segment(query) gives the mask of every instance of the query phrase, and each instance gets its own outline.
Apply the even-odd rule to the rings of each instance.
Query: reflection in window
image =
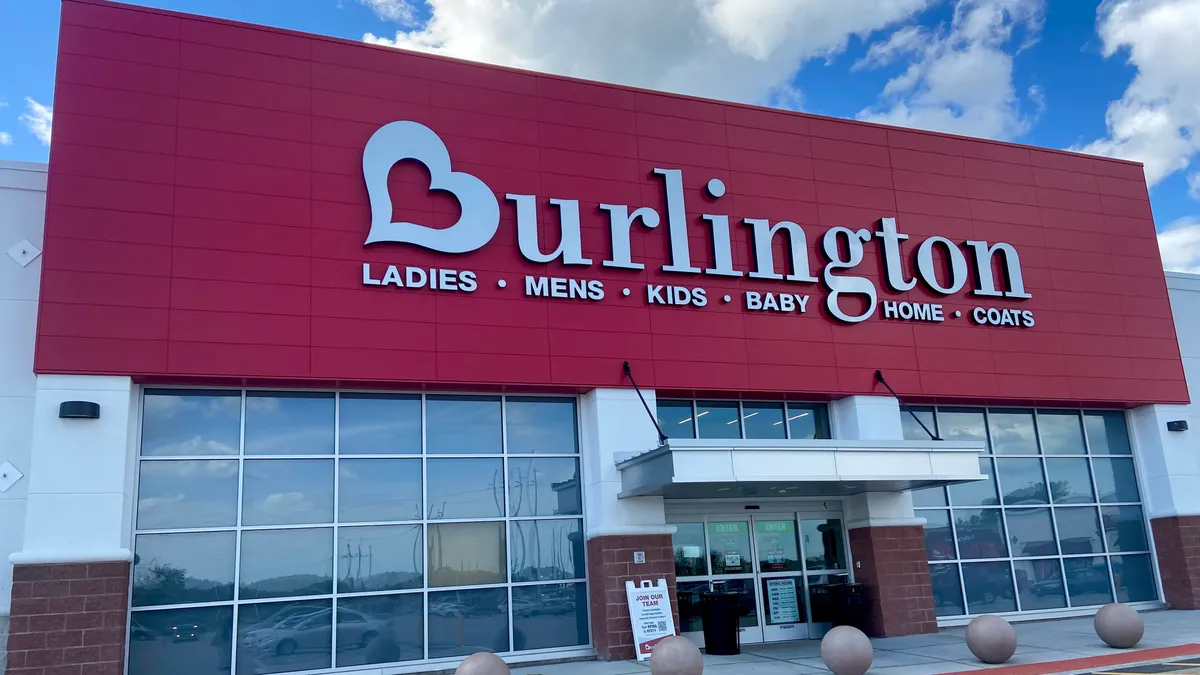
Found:
[[[1059,560],[1055,558],[1047,559],[1014,561],[1014,566],[1022,610],[1052,609],[1066,607],[1066,602]]]
[[[342,598],[337,600],[338,648],[336,668],[417,660],[424,658],[423,624],[423,596],[419,593],[409,593],[366,597]]]
[[[901,410],[901,419],[904,440],[925,441],[931,440],[930,434],[937,434],[933,407],[923,407],[909,406]]]
[[[328,523],[333,521],[334,460],[247,460],[244,464],[243,507],[242,524],[254,526],[323,523]]]
[[[1035,509],[1006,509],[1006,515],[1012,555],[1016,557],[1024,557],[1056,555],[1058,552],[1049,509],[1039,508]]]
[[[1084,423],[1091,455],[1131,455],[1131,450],[1124,412],[1119,411],[1089,411],[1084,413]]]
[[[501,403],[498,397],[452,397],[430,396],[426,400],[426,424],[427,442],[426,453],[431,454],[500,454],[502,450],[501,429]]]
[[[518,651],[559,647],[588,645],[588,616],[589,605],[585,585],[580,583],[514,587],[512,592],[513,636],[513,650]]]
[[[490,588],[485,589],[429,593],[429,658],[439,658],[468,655],[478,651],[509,652],[508,602],[506,588]]]
[[[519,517],[565,515],[582,515],[582,506],[578,462],[576,458],[540,458],[536,459],[508,459],[508,472],[509,515]]]
[[[938,487],[915,490],[912,493],[914,506],[918,508],[925,507],[945,507],[948,503],[946,500],[946,488]]]
[[[1046,468],[1049,478],[1051,495],[1055,504],[1085,503],[1094,503],[1095,499],[1088,459],[1046,459]]]
[[[1011,459],[1001,458],[996,460],[1000,483],[1004,491],[1003,503],[1007,505],[1027,505],[1048,503],[1048,497],[1040,459]]]
[[[577,452],[576,439],[576,416],[574,399],[564,398],[525,398],[509,397],[506,401],[507,450],[509,454],[538,453],[561,454],[572,454]]]
[[[1154,574],[1149,555],[1125,555],[1111,557],[1113,578],[1116,585],[1118,602],[1128,603],[1133,602],[1153,601],[1157,599],[1157,592]]]
[[[373,394],[342,394],[340,400],[338,428],[339,454],[421,454],[420,396]]]
[[[1121,503],[1138,502],[1140,498],[1134,467],[1133,460],[1129,458],[1095,458],[1093,462],[1093,470],[1100,501],[1104,503]]]
[[[331,594],[333,567],[331,557],[333,531],[330,527],[309,529],[262,530],[247,531],[242,533],[239,598],[253,599]]]
[[[1093,557],[1091,558],[1067,558],[1063,560],[1066,573],[1067,587],[1070,600],[1072,606],[1090,606],[1106,604],[1112,601],[1111,584],[1105,557]]]
[[[166,461],[142,461],[140,468],[137,514],[137,528],[143,530],[218,527],[234,526],[237,522],[238,460],[194,460],[182,461],[170,460]]]
[[[969,613],[980,614],[1016,611],[1016,602],[1013,587],[1010,564],[1006,562],[964,563],[962,569],[963,578]]]
[[[319,393],[290,393],[248,392],[246,402],[245,439],[245,453],[249,455],[330,455],[334,453],[335,402],[333,394]]]
[[[148,390],[144,398],[141,443],[141,456],[178,456],[239,455],[240,433],[241,397],[240,392],[214,392],[171,390]]]
[[[984,414],[981,409],[959,408],[939,408],[937,413],[938,421],[938,431],[941,438],[945,440],[987,442],[984,420]]]
[[[705,550],[704,523],[682,523],[676,525],[676,531],[672,536],[673,553],[676,572],[676,577],[701,576],[707,574]]]
[[[1008,551],[1001,522],[1001,511],[997,509],[978,509],[976,510],[955,510],[954,514],[959,553],[962,559],[975,559],[1007,557]]]
[[[748,573],[752,571],[749,525],[747,521],[714,522],[710,521],[708,527],[709,554],[712,574],[727,574]]]
[[[128,675],[155,675],[181,672],[178,664],[187,663],[187,675],[223,675],[229,673],[233,649],[232,607],[224,606],[152,611],[137,611],[130,615],[129,634]]]
[[[498,458],[476,459],[426,459],[426,476],[428,495],[428,519],[442,519],[492,518],[504,516],[504,480],[502,460]]]
[[[332,636],[332,612],[330,600],[244,604],[239,607],[237,631],[237,661],[239,674],[261,675],[300,670],[313,670],[329,668],[331,664]],[[164,672],[177,672],[175,667]]]
[[[1053,511],[1056,519],[1061,551],[1064,555],[1099,553],[1104,551],[1099,518],[1096,507],[1084,507],[1058,508]]]
[[[1039,410],[1037,416],[1038,429],[1042,447],[1043,454],[1051,455],[1070,454],[1082,454],[1086,453],[1080,415],[1079,411],[1057,411]]]
[[[741,439],[741,431],[739,407],[737,402],[698,401],[696,405],[696,419],[698,426],[698,437],[704,439]]]
[[[795,519],[783,520],[755,520],[755,541],[759,557],[759,570],[763,572],[798,571],[802,569],[798,544]]]
[[[993,454],[1013,454],[1032,455],[1039,454],[1032,411],[989,410],[987,416],[992,450]]]
[[[942,510],[921,511],[920,515],[926,519],[924,531],[927,553],[929,562],[955,559],[954,537],[950,522],[950,512]]]
[[[678,582],[677,587],[677,598],[679,609],[680,624],[679,633],[701,632],[703,628],[702,612],[702,594],[710,592],[710,584],[706,581],[699,582]]]
[[[996,483],[996,473],[993,467],[991,459],[982,456],[979,460],[979,471],[987,478],[967,483],[957,484],[949,487],[950,498],[955,506],[990,506],[999,504]]]
[[[422,471],[420,459],[341,459],[338,468],[340,485],[338,515],[341,523],[417,520],[421,519],[422,495],[421,491]]]
[[[1101,507],[1101,515],[1109,552],[1135,552],[1146,551],[1150,549],[1146,534],[1142,510],[1140,506]]]
[[[501,522],[475,522],[471,523],[428,524],[428,563],[429,586],[436,587],[493,584],[504,583],[506,579],[505,523]]]
[[[585,573],[583,561],[584,541],[582,535],[581,521],[577,519],[548,519],[529,521],[513,521],[510,526],[511,540],[511,581],[518,582],[549,581],[582,578]]]
[[[830,434],[827,408],[823,405],[817,404],[807,404],[787,403],[787,422],[791,439],[830,439]]]
[[[847,565],[842,545],[843,537],[840,519],[830,519],[825,521],[813,520],[801,521],[801,529],[804,543],[806,568],[810,570],[829,570],[846,569]]]
[[[354,593],[422,588],[424,551],[420,525],[343,527],[338,529],[337,562],[338,593]]]
[[[782,403],[755,402],[745,402],[743,406],[743,422],[745,439],[785,439],[787,435],[785,424],[784,407]]]
[[[236,533],[230,531],[148,535],[137,535],[135,543],[132,602],[134,606],[185,604],[230,601],[233,597]]]
[[[657,419],[662,432],[669,438],[695,438],[695,425],[693,405],[692,401],[657,400]]]
[[[936,616],[952,616],[965,614],[958,564],[930,564],[929,569],[935,607]]]

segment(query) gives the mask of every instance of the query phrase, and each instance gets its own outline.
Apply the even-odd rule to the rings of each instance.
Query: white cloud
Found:
[[[852,36],[864,38],[876,31],[905,22],[937,0],[638,0],[511,0],[487,3],[476,0],[429,0],[430,19],[411,30],[399,30],[392,38],[366,34],[365,41],[510,66],[629,85],[746,102],[798,105],[798,94],[788,85],[805,60],[835,55],[844,49]]]
[[[1044,92],[1036,84],[1019,97],[1013,82],[1013,55],[1034,42],[1040,33],[1045,11],[1044,0],[957,0],[949,26],[932,27],[906,26],[894,32],[886,41],[875,43],[853,68],[857,70],[884,66],[911,59],[905,71],[891,79],[884,88],[880,106],[864,109],[857,115],[860,119],[897,125],[1009,140],[1023,135],[1037,119],[1044,105]],[[1023,112],[1022,103],[1028,103],[1034,111]]]
[[[1184,217],[1173,222],[1157,235],[1164,268],[1169,271],[1200,273],[1200,217]]]
[[[359,0],[362,4],[371,8],[378,17],[386,21],[393,21],[408,26],[414,23],[416,15],[416,10],[409,0]]]
[[[11,133],[5,132],[0,132],[0,146],[11,145],[12,141],[12,137]]]
[[[1128,63],[1138,70],[1121,99],[1109,103],[1106,115],[1107,135],[1075,150],[1144,162],[1147,182],[1153,185],[1172,173],[1186,169],[1192,157],[1200,151],[1200,89],[1197,85],[1200,59],[1200,0],[1105,0],[1097,11],[1097,31],[1103,43],[1103,53],[1106,58],[1126,50]]]
[[[1189,196],[1200,201],[1200,171],[1196,171],[1189,174],[1187,178]]]
[[[44,145],[50,145],[52,120],[52,109],[27,96],[25,100],[28,112],[18,117],[31,133]]]

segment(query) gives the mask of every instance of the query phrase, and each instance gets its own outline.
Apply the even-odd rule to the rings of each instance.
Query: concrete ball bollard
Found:
[[[1098,637],[1111,647],[1119,649],[1128,649],[1134,647],[1142,640],[1144,633],[1144,623],[1137,611],[1127,605],[1120,603],[1111,603],[1101,608],[1094,618],[1094,627]]]
[[[506,663],[496,654],[489,652],[478,652],[465,658],[455,670],[455,675],[509,675],[510,671]]]
[[[703,658],[699,649],[692,641],[685,637],[679,636],[672,636],[664,639],[654,646],[651,652],[650,665],[651,675],[701,675],[703,668]]]
[[[851,626],[837,626],[828,632],[821,641],[820,651],[823,662],[834,675],[864,675],[873,663],[873,648],[869,639],[863,632]]]
[[[1008,661],[1016,651],[1018,642],[1016,632],[1006,619],[992,615],[983,615],[975,618],[970,622],[966,630],[966,642],[969,649],[980,661],[989,664],[999,664]]]

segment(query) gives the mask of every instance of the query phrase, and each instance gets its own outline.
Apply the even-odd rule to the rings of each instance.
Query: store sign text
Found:
[[[709,225],[714,254],[713,266],[703,269],[692,262],[681,169],[655,168],[653,172],[665,191],[665,222],[670,244],[670,261],[660,267],[662,272],[805,285],[822,283],[826,289],[825,308],[833,317],[848,323],[862,322],[879,311],[888,320],[939,322],[962,316],[961,310],[948,314],[939,303],[880,300],[873,278],[852,274],[863,261],[869,244],[877,242],[887,288],[901,294],[922,285],[937,294],[951,297],[971,284],[971,295],[985,298],[1027,299],[1018,252],[1010,243],[969,240],[960,245],[943,236],[929,236],[916,247],[914,274],[905,273],[905,242],[911,237],[899,231],[895,218],[880,218],[875,229],[829,228],[819,241],[825,263],[816,276],[810,267],[806,232],[795,222],[744,217],[741,224],[750,229],[754,264],[749,271],[734,268],[729,215],[704,213],[700,218]],[[387,242],[404,243],[447,254],[469,253],[489,244],[499,227],[500,204],[492,190],[474,175],[452,171],[448,150],[435,132],[419,123],[399,120],[376,130],[363,151],[363,170],[371,205],[372,221],[365,245]],[[393,206],[386,182],[390,168],[403,159],[422,162],[430,172],[430,189],[452,193],[461,206],[460,220],[445,229],[392,220]],[[548,202],[558,210],[561,229],[560,244],[549,253],[543,251],[538,232],[538,197],[526,194],[506,194],[507,201],[515,205],[519,251],[528,262],[586,268],[595,262],[583,256],[579,200],[552,198]],[[478,290],[479,276],[472,270],[363,265],[363,285],[469,293]],[[644,262],[633,260],[631,241],[635,231],[657,229],[664,219],[655,208],[601,203],[597,207],[608,215],[611,256],[599,266],[619,270],[644,270]],[[525,296],[601,302],[608,293],[603,280],[531,275],[522,279]],[[638,291],[649,305],[704,307],[718,299],[701,285],[648,284]],[[809,294],[773,290],[743,290],[740,299],[747,311],[805,314],[809,307]],[[1033,311],[980,306],[968,312],[970,321],[982,325],[1032,327]],[[786,270],[776,268],[772,246],[783,237],[787,254]],[[720,179],[712,178],[705,187],[714,204],[727,190]],[[999,281],[993,271],[996,259],[1004,273]],[[626,286],[619,293],[628,297],[634,292]],[[505,289],[508,280],[496,279],[497,286]],[[732,302],[731,295],[722,295],[719,302]]]

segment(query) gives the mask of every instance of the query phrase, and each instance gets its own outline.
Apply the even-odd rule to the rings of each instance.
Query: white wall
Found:
[[[30,482],[30,449],[36,381],[32,369],[41,264],[41,255],[24,267],[7,254],[9,249],[24,239],[41,251],[45,211],[46,165],[21,162],[0,161],[0,465],[9,462],[25,476],[4,492],[0,492],[0,615],[7,615],[10,606],[11,574],[9,555],[21,549],[26,511],[26,499]]]

